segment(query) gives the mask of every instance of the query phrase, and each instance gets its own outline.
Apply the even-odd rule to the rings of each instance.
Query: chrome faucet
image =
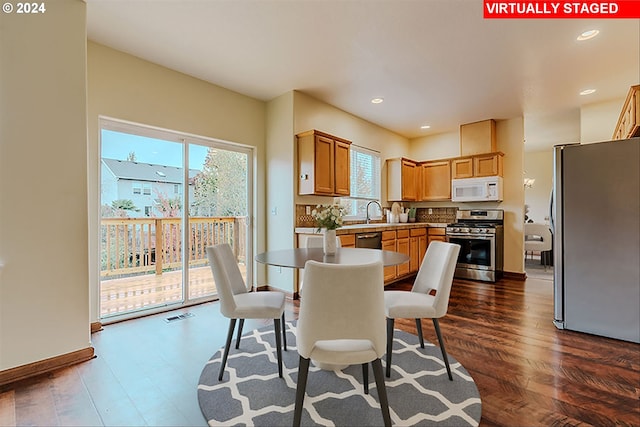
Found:
[[[373,200],[369,202],[368,203],[366,207],[366,223],[369,224],[370,222],[369,212],[369,208],[370,204],[374,203],[377,204],[380,210],[380,212],[382,212],[382,208],[379,202],[374,200]]]

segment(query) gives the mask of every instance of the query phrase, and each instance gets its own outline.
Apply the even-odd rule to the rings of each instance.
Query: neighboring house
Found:
[[[183,185],[184,173],[182,168],[129,161],[103,158],[101,172],[101,204],[110,206],[114,200],[130,199],[139,211],[128,211],[128,217],[147,217],[164,216],[154,207],[157,205],[156,200],[161,196],[167,199],[181,198],[183,193]],[[200,171],[196,169],[189,169],[189,199],[193,200],[194,190],[193,179]]]

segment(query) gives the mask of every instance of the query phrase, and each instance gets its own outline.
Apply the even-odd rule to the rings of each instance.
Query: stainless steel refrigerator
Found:
[[[575,144],[554,147],[554,180],[551,201],[551,225],[554,236],[554,322],[558,328],[577,331],[640,343],[640,138],[589,144]]]

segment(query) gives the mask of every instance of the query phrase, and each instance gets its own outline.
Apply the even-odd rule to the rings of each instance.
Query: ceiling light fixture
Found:
[[[372,100],[371,98],[371,103],[375,104],[379,104],[383,102],[383,98],[373,98]]]
[[[579,41],[583,41],[588,40],[595,37],[599,34],[599,30],[593,29],[591,30],[585,31],[578,36],[577,39]]]
[[[588,95],[593,93],[597,91],[594,89],[586,89],[582,91],[581,90],[580,95],[585,96],[583,95]]]
[[[428,125],[423,125],[422,124],[421,129],[428,129],[432,126]]]

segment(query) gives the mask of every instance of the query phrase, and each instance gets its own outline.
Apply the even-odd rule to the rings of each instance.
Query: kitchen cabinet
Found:
[[[421,193],[420,200],[424,201],[443,200],[449,200],[451,197],[451,166],[449,160],[431,161],[420,163],[420,172],[419,176],[421,184],[420,187]]]
[[[497,151],[496,138],[496,124],[493,119],[466,124],[460,126],[460,153],[462,157],[492,152]]]
[[[412,160],[404,158],[397,158],[395,159],[387,159],[386,163],[387,167],[387,201],[418,201],[418,163]]]
[[[474,177],[497,176],[503,176],[503,154],[498,152],[497,152],[474,156],[473,158],[474,164]]]
[[[451,160],[452,178],[456,179],[477,177],[494,176],[503,176],[503,158],[504,154],[500,152],[492,152],[468,157],[456,158]]]
[[[396,231],[383,231],[382,234],[382,250],[396,251]],[[384,267],[383,277],[384,275],[384,282],[387,283],[395,279],[397,275],[396,266]]]
[[[315,130],[311,130],[297,135],[299,184],[298,189],[298,195],[350,196],[350,141]]]
[[[614,131],[613,138],[614,140],[625,139],[633,137],[640,136],[640,85],[636,85],[631,87],[624,104],[616,126]]]
[[[446,242],[446,228],[440,227],[430,227],[428,230],[428,235],[427,233],[428,240],[427,244],[429,244],[433,241],[441,241]]]
[[[348,248],[355,248],[355,235],[353,234],[349,234],[347,235],[342,235],[338,236],[340,239],[341,247]]]
[[[418,271],[426,252],[427,242],[427,229],[425,228],[410,229],[409,246],[409,255],[410,259],[409,264],[409,272],[414,273]]]
[[[396,234],[396,251],[405,255],[410,256],[409,243],[409,230],[397,230]],[[410,263],[406,261],[406,263],[396,266],[397,276],[400,277],[409,274],[410,270]]]

